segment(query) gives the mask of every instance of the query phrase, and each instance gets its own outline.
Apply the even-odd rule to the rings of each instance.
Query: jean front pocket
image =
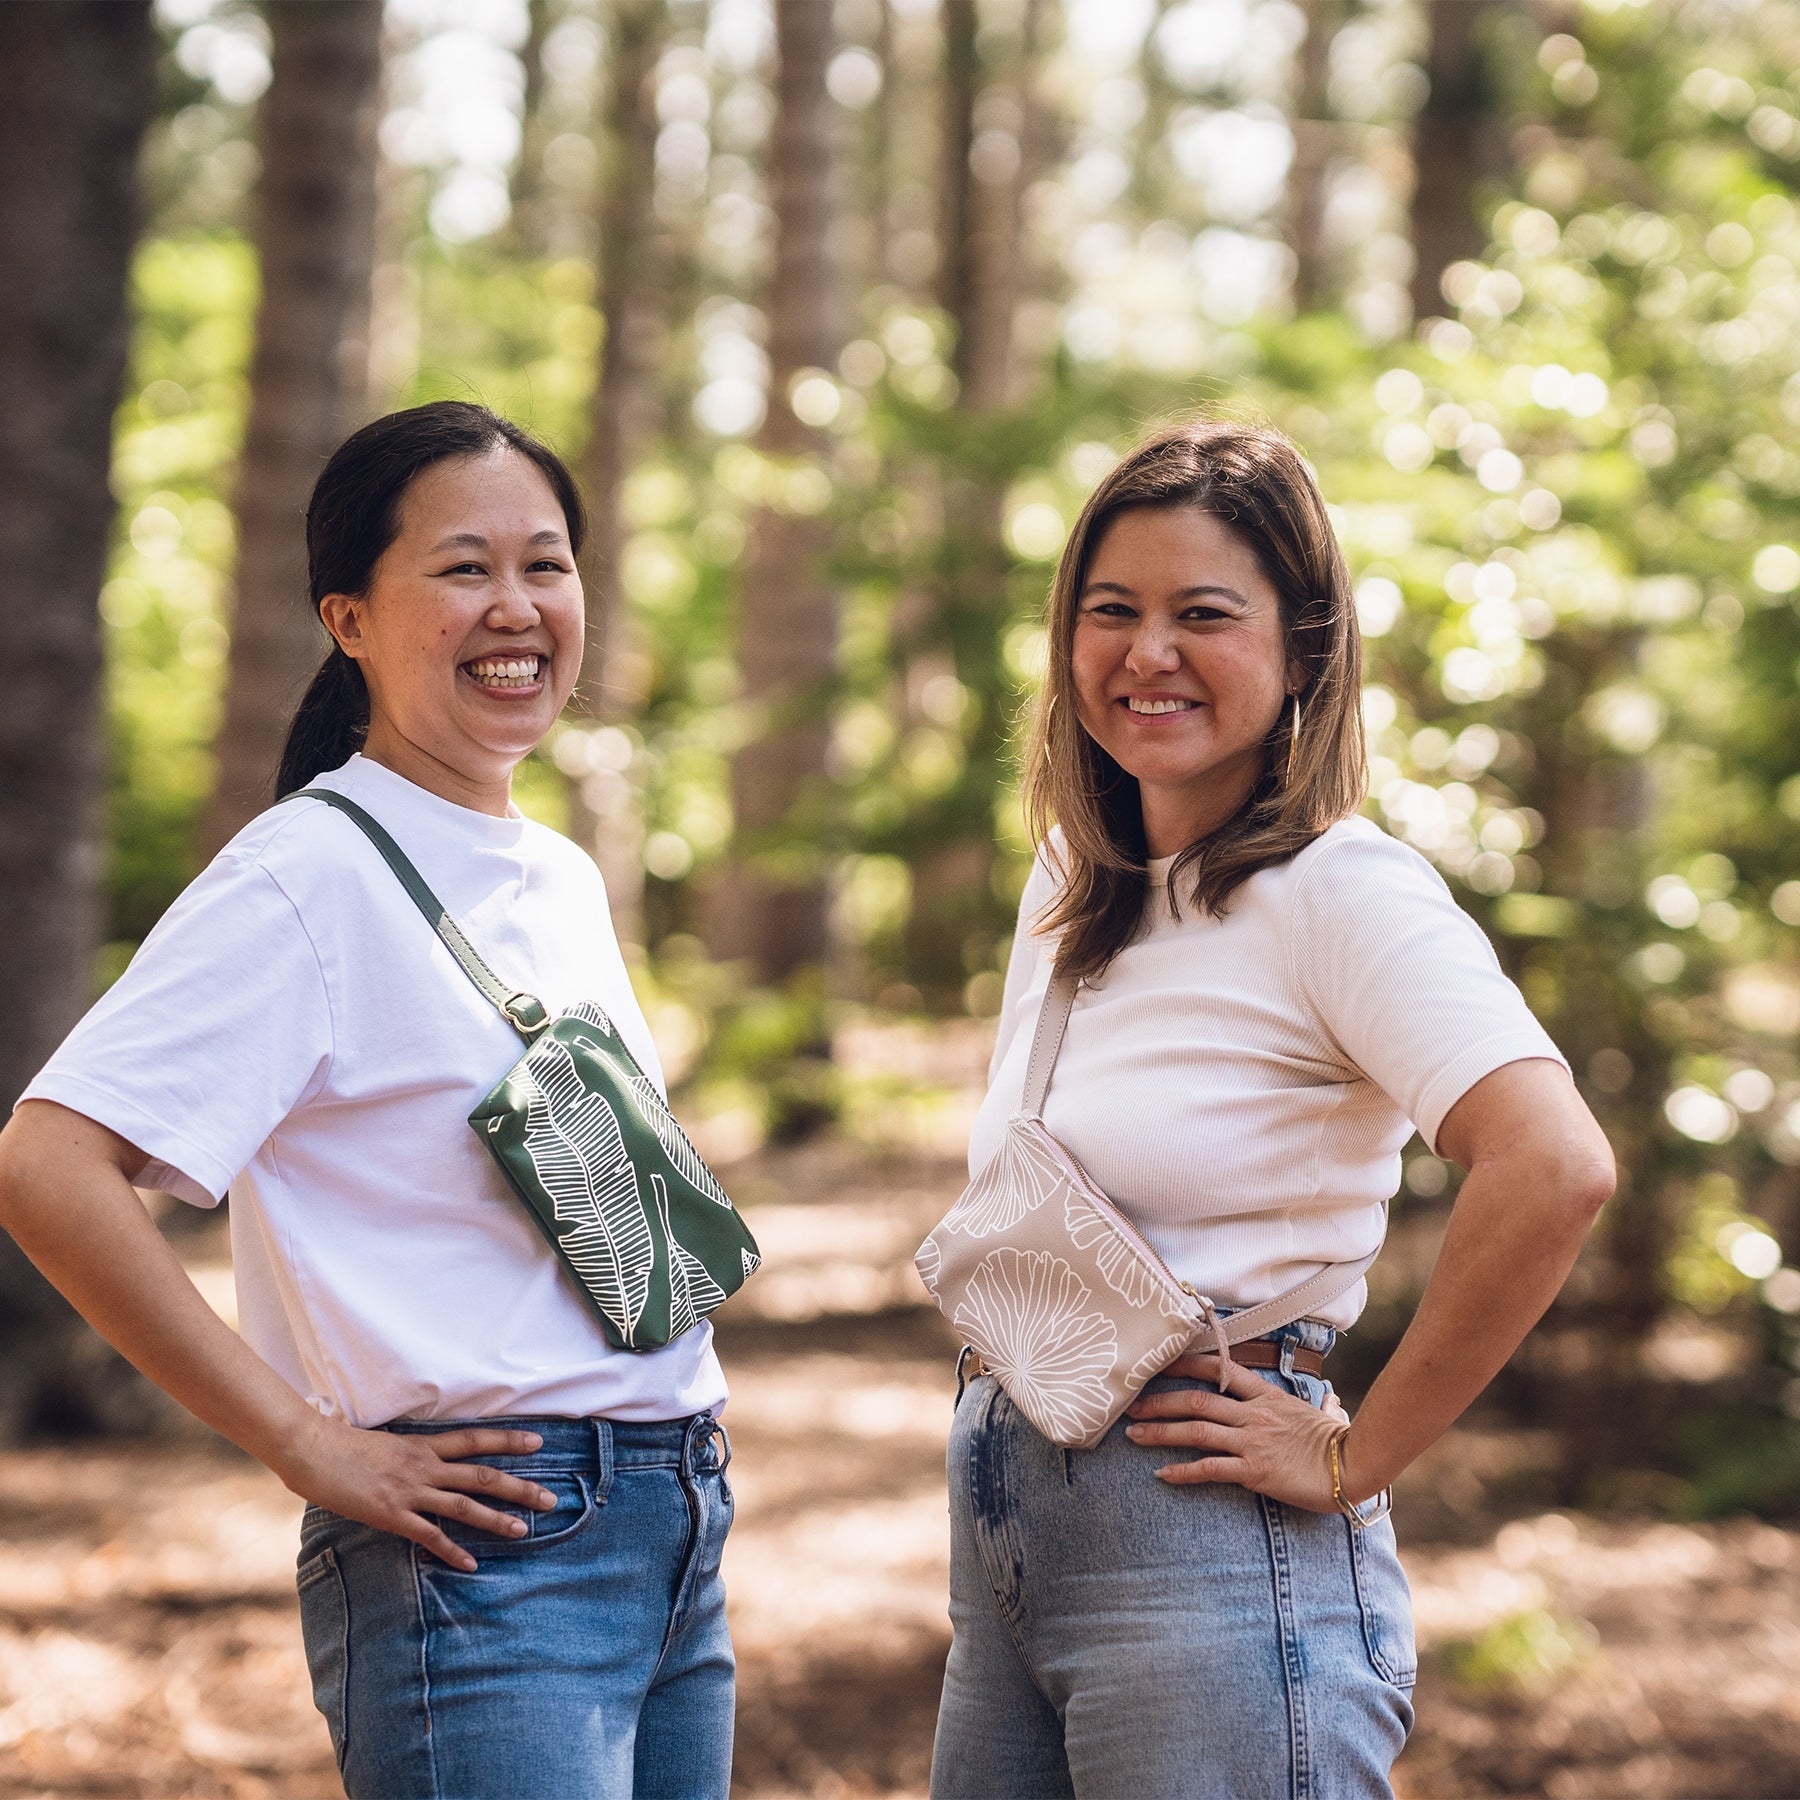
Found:
[[[529,1554],[570,1538],[586,1524],[596,1509],[595,1489],[588,1475],[566,1470],[535,1472],[527,1466],[508,1470],[550,1492],[557,1503],[553,1509],[543,1511],[475,1497],[495,1511],[524,1519],[529,1529],[525,1535],[509,1538],[449,1517],[438,1520],[447,1536],[481,1561],[497,1555]]]
[[[1416,1680],[1417,1658],[1410,1590],[1399,1559],[1391,1521],[1384,1519],[1360,1531],[1345,1520],[1342,1525],[1350,1540],[1354,1579],[1368,1658],[1376,1674],[1396,1687],[1410,1688]]]
[[[349,1657],[348,1601],[336,1552],[328,1546],[299,1565],[296,1576],[304,1646],[315,1704],[327,1724],[335,1756],[341,1769],[344,1749]]]

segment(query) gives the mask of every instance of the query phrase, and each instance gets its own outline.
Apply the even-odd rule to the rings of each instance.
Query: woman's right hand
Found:
[[[434,1522],[441,1517],[512,1540],[527,1533],[527,1522],[490,1503],[507,1502],[541,1511],[555,1507],[555,1496],[529,1480],[465,1457],[529,1454],[541,1447],[541,1438],[529,1431],[484,1427],[420,1434],[366,1430],[315,1414],[301,1441],[277,1471],[287,1486],[303,1498],[338,1515],[411,1540],[461,1572],[473,1572],[478,1562]]]
[[[130,1184],[145,1170],[146,1152],[110,1129],[53,1102],[27,1099],[0,1130],[0,1227],[115,1348],[191,1412],[272,1469],[294,1493],[340,1515],[414,1541],[459,1571],[470,1572],[477,1563],[433,1522],[446,1517],[508,1539],[525,1535],[526,1522],[482,1502],[505,1502],[540,1511],[554,1508],[554,1498],[529,1480],[460,1458],[531,1453],[542,1443],[532,1432],[479,1426],[434,1435],[362,1430],[316,1413],[203,1299]]]

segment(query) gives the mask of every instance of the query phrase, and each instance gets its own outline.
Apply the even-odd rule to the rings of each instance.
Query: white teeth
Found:
[[[1135,713],[1157,715],[1192,709],[1197,703],[1189,700],[1179,699],[1157,700],[1143,700],[1134,696],[1127,699],[1128,708]]]
[[[516,686],[529,685],[538,679],[541,659],[536,655],[518,659],[489,658],[477,660],[466,665],[470,676],[486,686]]]

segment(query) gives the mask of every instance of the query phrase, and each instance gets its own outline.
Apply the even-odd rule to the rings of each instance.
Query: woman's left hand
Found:
[[[1127,1435],[1137,1444],[1204,1451],[1197,1460],[1167,1462],[1154,1473],[1169,1484],[1232,1483],[1314,1512],[1335,1512],[1328,1457],[1331,1438],[1345,1427],[1348,1417],[1333,1394],[1320,1410],[1235,1363],[1223,1394],[1192,1388],[1141,1394],[1128,1410]],[[1214,1352],[1189,1351],[1162,1373],[1213,1382],[1218,1381],[1219,1359]]]

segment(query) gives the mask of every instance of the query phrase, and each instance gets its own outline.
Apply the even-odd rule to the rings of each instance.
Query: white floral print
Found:
[[[1052,1197],[1065,1184],[1065,1173],[1038,1142],[1025,1121],[1015,1119],[995,1156],[970,1184],[942,1223],[943,1228],[973,1237],[987,1237],[1007,1229]]]
[[[1109,1382],[1118,1354],[1117,1333],[1110,1319],[1093,1307],[1093,1293],[1069,1263],[1048,1252],[1026,1252],[1003,1246],[984,1257],[965,1283],[953,1323],[974,1342],[1015,1403],[1043,1434],[1063,1443],[1077,1442],[1105,1427],[1112,1409]]]

